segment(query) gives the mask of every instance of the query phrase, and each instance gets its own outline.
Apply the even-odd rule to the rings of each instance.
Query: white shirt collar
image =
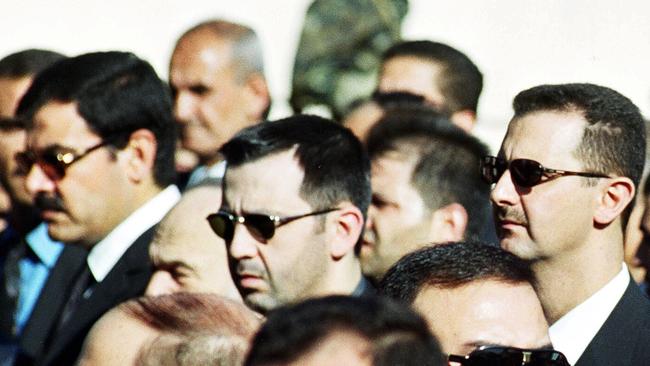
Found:
[[[177,202],[180,198],[180,193],[178,189],[175,185],[170,185],[132,213],[91,249],[87,258],[87,262],[90,270],[93,276],[97,282],[101,282],[138,237],[160,221],[166,214]]]
[[[582,303],[575,307],[552,325],[549,329],[549,335],[554,348],[564,353],[571,365],[575,364],[591,341],[596,335],[622,297],[629,283],[630,279],[627,267],[624,263],[621,270],[612,280]]]

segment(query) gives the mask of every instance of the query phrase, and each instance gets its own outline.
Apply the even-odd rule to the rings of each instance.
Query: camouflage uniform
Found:
[[[374,89],[376,81],[376,75],[382,52],[400,39],[401,23],[408,9],[408,0],[315,0],[310,6],[307,12],[294,66],[290,103],[295,112],[300,112],[308,105],[324,105],[329,107],[335,117],[339,117],[346,106],[354,100],[370,94]]]

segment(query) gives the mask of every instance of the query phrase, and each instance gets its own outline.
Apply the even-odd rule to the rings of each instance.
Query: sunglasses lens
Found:
[[[234,224],[228,214],[222,213],[216,213],[208,216],[207,220],[211,228],[215,234],[227,241],[232,241],[233,229]]]
[[[56,155],[52,154],[43,154],[38,162],[39,165],[46,175],[52,179],[56,180],[64,178],[65,173],[65,166],[57,159]]]
[[[506,163],[501,159],[492,156],[488,156],[483,158],[480,165],[482,178],[489,184],[495,184],[500,178],[504,172],[506,168]]]
[[[543,167],[536,161],[525,159],[515,159],[510,164],[510,170],[514,183],[522,187],[531,187],[539,183],[542,177],[543,171]]]
[[[553,350],[549,350],[543,351],[536,351],[528,365],[535,366],[568,366],[569,364],[565,357],[562,353]]]
[[[245,224],[248,229],[254,237],[255,236],[261,239],[267,240],[272,238],[274,234],[275,230],[275,225],[271,218],[265,215],[252,214],[245,216]]]
[[[522,353],[507,348],[499,347],[491,347],[484,349],[475,351],[470,354],[470,362],[467,363],[468,366],[522,366]]]

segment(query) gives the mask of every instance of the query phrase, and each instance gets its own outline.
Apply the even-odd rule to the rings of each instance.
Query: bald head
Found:
[[[221,20],[212,20],[195,26],[183,34],[176,44],[170,63],[170,84],[174,93],[174,111],[176,119],[181,125],[181,134],[183,147],[197,154],[202,164],[212,164],[219,160],[218,148],[240,130],[262,120],[266,117],[270,104],[270,97],[264,74],[261,44],[254,31],[246,26]]]
[[[221,189],[216,185],[206,185],[197,187],[186,192],[178,203],[165,217],[159,225],[150,248],[150,256],[156,268],[145,294],[152,295],[158,295],[181,291],[214,293],[234,299],[240,299],[239,295],[231,279],[227,263],[227,255],[224,241],[212,232],[205,218],[220,206],[221,198]]]

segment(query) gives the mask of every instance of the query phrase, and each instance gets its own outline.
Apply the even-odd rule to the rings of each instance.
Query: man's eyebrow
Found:
[[[199,83],[195,84],[189,85],[188,89],[193,93],[201,95],[206,93],[211,90],[210,89],[209,87],[203,84]]]
[[[504,344],[497,342],[478,340],[468,342],[464,343],[464,346],[471,347],[474,349],[476,349],[480,347],[512,347],[512,346]]]
[[[9,130],[22,129],[20,130],[25,129],[25,120],[20,118],[12,117],[0,117],[0,130],[5,130],[5,131]]]
[[[166,270],[175,268],[179,267],[186,268],[191,268],[188,264],[181,260],[164,261],[159,258],[159,259],[156,264],[156,268]]]
[[[60,151],[73,152],[77,150],[73,147],[61,145],[57,143],[46,146],[39,151],[44,152],[58,152]],[[34,147],[30,147],[31,150]]]

